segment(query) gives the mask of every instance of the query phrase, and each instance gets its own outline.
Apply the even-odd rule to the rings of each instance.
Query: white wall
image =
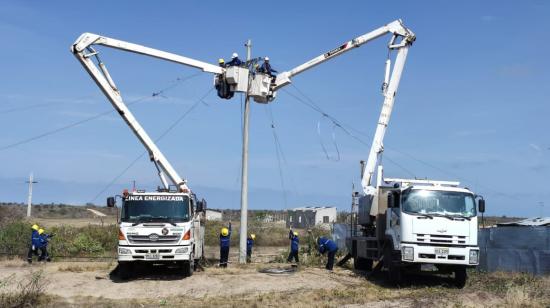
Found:
[[[324,215],[329,217],[329,223],[332,223],[336,221],[337,216],[337,212],[335,206],[331,208],[319,209],[316,211],[315,222],[316,225],[320,224],[324,224],[323,219]]]

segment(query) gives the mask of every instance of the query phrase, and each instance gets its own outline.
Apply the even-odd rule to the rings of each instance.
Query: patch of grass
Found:
[[[112,263],[101,263],[97,262],[99,263],[93,263],[81,265],[82,264],[73,264],[65,266],[58,267],[58,271],[63,272],[74,272],[78,273],[85,272],[91,272],[99,270],[107,270],[111,268],[112,267]]]
[[[14,275],[10,276],[0,281],[0,307],[33,307],[38,305],[43,297],[48,281],[46,280],[42,271],[31,272],[29,276],[17,281]]]
[[[55,259],[55,256],[78,257],[111,256],[115,255],[118,242],[116,225],[103,226],[93,225],[89,225],[84,227],[62,226],[49,228],[45,228],[47,233],[56,235],[50,241],[48,247],[50,255]],[[21,220],[16,220],[2,225],[0,229],[0,252],[5,253],[22,256],[26,256],[31,240],[31,223]]]

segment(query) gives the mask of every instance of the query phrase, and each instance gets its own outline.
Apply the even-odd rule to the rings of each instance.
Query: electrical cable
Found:
[[[96,119],[112,113],[117,110],[111,109],[110,110],[99,113],[89,117],[58,128],[37,135],[29,138],[25,139],[0,147],[0,151],[2,151],[46,137],[66,130],[75,127],[79,125]],[[156,97],[161,95],[165,92],[186,81],[201,74],[200,72],[183,78],[176,78],[175,83],[165,88],[153,93],[152,95],[144,96],[128,103],[125,105],[129,106],[133,105],[146,99],[152,97]]]
[[[284,154],[280,145],[279,139],[277,133],[274,119],[271,108],[268,104],[268,106],[265,110],[271,120],[272,136],[273,134],[276,155],[278,166],[280,181],[281,186],[283,194],[283,198],[285,206],[285,209],[288,208],[288,202],[287,193],[285,185],[283,172],[282,167],[282,159],[284,159]]]
[[[169,127],[163,131],[163,133],[156,138],[154,142],[158,142],[161,140],[173,129],[190,113],[200,104],[203,103],[204,99],[214,90],[211,88],[203,95],[189,108],[179,117]],[[94,197],[89,203],[92,203],[102,194],[106,191],[132,167],[148,152],[144,151],[137,157],[125,168],[118,174],[98,193]]]
[[[364,136],[368,136],[366,134],[348,124],[343,124],[332,116],[326,113],[312,100],[293,84],[291,84],[300,94],[308,100],[308,103],[294,94],[282,88],[282,90],[300,102],[333,121],[334,124],[342,129],[348,135],[362,144],[370,147],[370,145],[355,135],[349,132],[352,131]],[[487,186],[468,179],[441,168],[415,157],[408,153],[387,147],[386,149],[402,154],[426,166],[465,182],[474,183],[494,193],[513,199],[517,199],[516,197],[506,194]],[[401,165],[389,158],[388,155],[383,156],[390,162],[407,173],[415,177],[414,173],[413,173]]]

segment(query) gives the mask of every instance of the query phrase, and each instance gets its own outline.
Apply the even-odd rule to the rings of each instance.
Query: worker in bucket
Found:
[[[222,267],[226,268],[227,267],[229,252],[230,245],[231,229],[231,222],[229,222],[228,227],[223,227],[220,232],[220,238],[219,236],[220,244],[220,262],[219,266]]]
[[[251,263],[252,250],[254,245],[255,237],[256,239],[255,234],[250,234],[248,238],[247,239],[246,256],[247,254],[247,263]]]
[[[225,68],[226,66],[225,60],[222,58],[221,57],[218,61],[220,67]]]
[[[231,61],[227,63],[227,67],[232,66],[241,66],[243,63],[239,58],[237,53],[235,51],[232,55],[232,57]]]
[[[277,71],[272,68],[269,62],[269,57],[265,56],[264,61],[260,68],[260,72],[267,74],[271,77],[274,78],[275,76],[276,75],[272,73],[277,73]]]
[[[38,256],[38,249],[40,245],[39,227],[37,224],[33,224],[31,228],[32,229],[31,238],[31,242],[28,253],[27,258],[28,264],[32,263],[32,260],[33,254]]]
[[[40,255],[38,259],[38,261],[42,261],[46,260],[48,262],[52,261],[51,260],[48,253],[47,248],[49,241],[50,238],[54,236],[53,234],[46,234],[44,230],[45,229],[39,229],[38,231],[40,239],[39,240],[40,243],[38,249],[40,249]]]
[[[298,232],[294,231],[290,228],[289,234],[289,238],[291,242],[290,245],[290,251],[289,255],[287,259],[287,262],[291,263],[293,258],[297,264],[298,262],[299,264],[298,250],[299,252],[299,239]]]
[[[338,252],[338,247],[336,243],[330,239],[323,237],[319,237],[317,242],[319,253],[323,254],[328,251],[328,261],[327,259],[326,269],[332,271],[333,269],[334,261],[337,250]]]

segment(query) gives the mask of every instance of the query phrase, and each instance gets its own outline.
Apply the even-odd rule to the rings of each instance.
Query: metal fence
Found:
[[[519,272],[525,272],[537,275],[550,274],[550,227],[538,227],[518,226],[502,227],[480,229],[479,234],[480,258],[479,270],[490,272],[498,271]]]

